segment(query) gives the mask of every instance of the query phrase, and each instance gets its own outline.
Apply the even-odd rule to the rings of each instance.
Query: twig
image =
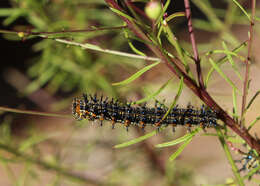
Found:
[[[85,49],[88,49],[93,50],[110,54],[121,56],[132,58],[145,60],[152,61],[160,61],[160,59],[155,57],[150,57],[144,56],[122,52],[117,51],[108,49],[104,49],[96,45],[86,43],[84,44],[76,42],[63,39],[54,39],[56,38],[52,39],[58,42],[63,43],[70,45],[79,46]],[[43,38],[47,38],[45,37],[43,36]]]
[[[234,160],[233,159],[230,151],[228,147],[228,143],[227,145],[224,135],[220,129],[216,129],[218,136],[220,142],[225,152],[225,153],[230,165],[231,165],[234,176],[235,175],[237,182],[238,185],[243,186],[244,186],[244,184],[243,179],[242,179],[238,169],[236,165]]]
[[[105,49],[104,49],[97,45],[86,43],[80,43],[64,39],[50,38],[58,42],[70,45],[78,46],[82,48],[92,50],[106,53],[116,55],[121,56],[138,59],[150,61],[160,61],[160,59],[155,57],[143,56],[129,53],[116,51],[115,50]],[[58,33],[63,33],[63,31],[59,32],[24,32],[5,30],[1,30],[0,28],[0,33],[7,33],[11,34],[24,35],[24,37],[27,37],[31,35],[35,35],[41,37],[45,39],[50,39],[48,36],[48,34],[53,34],[53,33],[57,34]],[[83,31],[83,30],[74,30],[74,32],[79,32]],[[69,32],[73,32],[73,30],[71,31],[66,31]],[[86,30],[84,30],[84,31],[86,32]],[[48,33],[47,34],[47,35],[44,34]]]
[[[60,114],[52,113],[42,112],[27,110],[16,109],[5,107],[1,107],[0,105],[0,111],[11,112],[25,114],[35,115],[42,116],[56,117],[67,118],[71,118],[71,115],[65,114]]]
[[[250,59],[252,47],[253,37],[253,31],[255,15],[256,4],[256,0],[251,0],[251,8],[252,12],[250,22],[250,31],[248,44],[248,48],[247,57],[245,62],[246,64],[246,69],[244,82],[243,89],[242,103],[241,112],[241,118],[240,127],[243,127],[244,125],[245,120],[244,116],[245,112],[246,102],[248,91],[248,85],[250,69],[250,63],[251,59]]]
[[[121,16],[120,16],[127,24],[129,28],[136,36],[145,41],[146,44],[149,49],[166,64],[173,73],[179,78],[183,77],[184,79],[184,83],[185,83],[187,87],[189,87],[192,92],[196,95],[207,105],[213,109],[218,113],[218,117],[229,127],[242,138],[246,141],[249,146],[254,149],[259,153],[260,153],[260,144],[250,135],[246,129],[240,129],[235,121],[222,109],[208,93],[206,90],[199,87],[197,85],[185,72],[176,65],[176,60],[178,59],[172,59],[167,56],[164,52],[162,48],[161,49],[159,45],[150,44],[152,43],[151,41],[135,23],[125,17]],[[120,12],[124,12],[120,6],[113,0],[105,0],[109,6],[120,11]]]
[[[194,59],[196,66],[197,76],[199,83],[199,84],[202,89],[205,89],[204,81],[203,80],[203,76],[201,70],[200,60],[196,43],[195,35],[194,34],[193,29],[191,16],[191,12],[189,0],[184,0],[185,10],[186,17],[188,21],[188,29],[192,46],[193,51],[194,55]]]
[[[0,33],[5,33],[12,34],[23,33],[26,35],[24,36],[39,35],[52,35],[56,34],[71,33],[76,33],[91,32],[95,31],[110,30],[114,30],[126,28],[128,26],[116,26],[114,27],[108,27],[92,28],[87,29],[71,30],[65,30],[53,32],[39,32],[23,31],[12,31],[4,30],[0,29]]]

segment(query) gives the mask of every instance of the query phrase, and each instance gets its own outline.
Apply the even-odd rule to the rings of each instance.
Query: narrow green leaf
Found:
[[[183,75],[180,80],[178,91],[170,107],[167,111],[166,113],[161,120],[162,122],[164,120],[176,104],[180,96],[183,89]]]
[[[247,17],[250,21],[250,16],[249,15],[246,11],[236,0],[232,0],[241,10]]]
[[[25,94],[29,94],[37,90],[53,77],[57,71],[57,68],[54,66],[49,65],[51,66],[43,72],[45,73],[40,74],[42,75],[38,77],[39,78],[33,81],[25,88],[24,92]]]
[[[111,84],[114,86],[121,85],[126,85],[130,83],[139,77],[144,73],[153,67],[159,64],[161,62],[156,62],[152,64],[145,67],[134,74],[130,77],[125,80],[124,80],[120,82]]]
[[[17,179],[17,178],[15,174],[14,173],[14,172],[9,165],[9,163],[5,161],[3,161],[1,162],[3,169],[4,167],[4,170],[6,173],[7,178],[12,181],[18,180]],[[14,185],[16,184],[11,184]]]
[[[111,10],[117,14],[128,19],[129,20],[134,22],[138,22],[138,21],[128,15],[123,12],[118,10],[119,9],[115,9],[111,7],[110,8]]]
[[[19,147],[19,151],[21,152],[25,151],[31,147],[42,142],[51,138],[57,136],[57,134],[50,134],[48,135],[34,135],[27,139],[22,142]]]
[[[28,16],[28,22],[36,28],[40,30],[42,30],[46,29],[47,26],[49,26],[48,23],[48,21],[47,23],[45,18],[44,17],[46,16],[30,16],[32,15]],[[27,11],[26,8],[25,10]]]
[[[17,10],[12,13],[14,14],[12,14],[6,18],[3,22],[3,23],[5,26],[9,25],[19,18],[20,17],[25,16],[27,13],[25,9],[15,9]]]
[[[211,133],[206,133],[202,134],[202,136],[219,136],[217,134]]]
[[[125,38],[127,39],[128,43],[128,44],[133,51],[137,54],[141,55],[142,56],[146,56],[146,54],[145,54],[136,48],[131,41],[129,37],[128,32],[125,28],[124,30]]]
[[[171,81],[173,78],[170,79],[165,83],[155,92],[151,94],[150,94],[142,99],[138,100],[138,101],[131,103],[134,104],[140,104],[145,102],[153,98],[161,93]]]
[[[167,23],[166,23],[164,24],[163,25],[163,29],[166,34],[166,36],[168,40],[175,48],[179,58],[180,58],[180,60],[183,64],[185,67],[186,72],[189,72],[190,70],[189,66],[184,56],[183,51],[184,51],[181,47],[177,39],[174,35]]]
[[[1,122],[0,133],[0,137],[1,135],[0,141],[6,144],[10,144],[12,140],[11,139],[12,135],[11,134],[11,124],[13,119],[11,118],[13,117],[6,115],[8,116],[4,117],[4,119],[2,123]]]
[[[232,136],[226,136],[226,140],[231,142],[234,143],[240,144],[244,144],[245,142],[241,137],[237,137],[236,135],[236,137]]]
[[[134,21],[135,21],[137,22],[142,24],[138,24],[144,26],[144,24],[142,18],[141,19],[140,14],[137,13],[132,6],[127,6],[129,11],[131,12],[127,14],[132,16],[130,17],[134,17],[133,20]]]
[[[192,135],[191,134],[187,134],[183,136],[179,138],[178,138],[175,140],[168,142],[160,144],[155,145],[155,147],[160,148],[172,146],[176,145],[185,141],[190,138],[191,138]]]
[[[160,45],[162,44],[161,38],[161,34],[163,30],[163,26],[161,24],[157,34],[157,39]]]
[[[2,34],[2,37],[7,40],[12,41],[21,41],[21,37],[18,36],[18,34],[12,34],[6,33],[8,34]]]
[[[163,9],[159,16],[158,17],[155,24],[156,25],[161,21],[164,14],[166,12],[171,0],[167,0],[163,7]]]
[[[209,71],[206,78],[205,84],[207,87],[210,78],[212,75],[212,74],[214,71],[215,70],[213,66]],[[238,52],[246,46],[247,46],[247,42],[243,42],[243,43],[239,45],[239,46],[232,50],[232,52]],[[225,63],[228,59],[227,56],[225,56],[223,57],[216,62],[218,66],[220,66]]]
[[[28,110],[14,109],[6,107],[1,107],[0,105],[0,113],[1,111],[6,112],[19,113],[24,114],[35,115],[42,116],[55,117],[70,118],[71,118],[71,114],[62,114],[50,113],[44,112],[32,111]]]
[[[89,48],[87,49],[95,50],[99,51],[103,49],[100,47],[100,46],[89,43],[85,43],[83,44],[84,48]]]
[[[177,17],[181,17],[186,15],[185,14],[184,12],[177,12],[175,13],[174,13],[167,17],[166,20],[168,22],[173,19]]]
[[[147,60],[152,61],[157,61],[161,60],[159,58],[151,57],[142,56],[134,54],[127,53],[113,50],[105,49],[101,48],[100,46],[87,43],[84,44],[72,41],[61,39],[54,39],[55,41],[69,45],[72,45],[82,47],[82,49],[89,49],[93,50],[110,54],[116,55],[123,56],[131,58]]]
[[[228,60],[232,66],[232,67],[237,75],[242,82],[242,78],[240,72],[239,73],[238,68],[233,60],[231,55],[230,54],[228,49],[227,46],[223,40],[222,45],[223,47],[227,56]]]
[[[252,104],[256,98],[260,93],[260,90],[258,90],[249,102],[246,108],[246,110],[249,109]]]
[[[13,14],[17,14],[18,11],[18,13],[23,9],[17,8],[1,8],[0,11],[0,17],[5,17],[9,16]]]
[[[201,130],[201,128],[199,127],[197,128],[193,131],[192,132],[185,135],[179,138],[172,141],[160,144],[158,144],[154,147],[160,148],[172,146],[176,145],[185,141],[189,139],[190,138],[191,138]]]
[[[212,54],[224,54],[222,53],[232,55],[238,58],[242,61],[245,61],[246,58],[245,57],[240,55],[233,51],[223,50],[213,50],[208,52],[207,51],[206,56],[208,56]],[[227,57],[229,56],[224,56],[228,59]]]
[[[215,62],[210,58],[209,57],[209,61],[213,67],[220,75],[221,76],[235,89],[236,89],[236,91],[240,93],[241,95],[241,93],[232,81],[226,76]]]
[[[32,164],[28,162],[25,162],[24,169],[20,172],[22,172],[19,176],[16,181],[16,185],[19,186],[26,186],[27,184],[26,185],[26,180],[28,177],[30,173],[29,173],[32,166]]]
[[[188,57],[192,60],[194,59],[191,53],[185,49],[183,48],[182,48],[184,55]],[[193,79],[195,82],[194,78]]]
[[[156,130],[153,131],[145,135],[134,139],[121,144],[115,145],[114,148],[122,148],[127,147],[134,144],[138,143],[147,139],[155,135],[157,132]]]
[[[248,131],[255,125],[258,120],[260,120],[260,116],[259,116],[249,125],[248,130]]]
[[[211,23],[211,25],[214,25],[215,29],[216,30],[218,31],[224,27],[224,25],[221,20],[220,20],[216,14],[216,10],[215,12],[214,9],[211,4],[208,0],[206,1],[207,0],[200,1],[202,0],[192,0],[193,3],[205,14],[207,18]]]
[[[237,100],[237,96],[236,91],[233,87],[232,95],[233,99],[233,105],[235,118],[238,118],[238,113]]]
[[[14,156],[11,160],[11,158],[7,158],[0,156],[0,161],[4,163],[17,163],[20,161],[15,157]]]
[[[220,13],[223,17],[224,19],[223,23],[224,22],[227,27],[229,27],[233,24],[235,20],[240,20],[237,17],[237,7],[233,5],[233,2],[231,1],[229,1],[227,7],[227,9],[223,10],[225,9],[220,10],[224,12],[219,12],[217,13],[219,17]]]
[[[128,39],[128,43],[130,47],[133,51],[134,52],[139,55],[144,56],[146,56],[146,54],[137,49],[130,40],[131,39]]]
[[[223,134],[220,129],[216,128],[217,133],[222,146],[226,154],[228,160],[232,168],[233,173],[235,176],[237,181],[240,186],[244,186],[244,184],[243,180],[240,175],[237,167],[233,159],[227,144],[226,144],[224,135]]]
[[[207,31],[212,32],[218,32],[216,28],[215,30],[214,24],[213,26],[212,23],[207,20],[195,19],[193,19],[193,27],[198,29]]]
[[[176,104],[180,96],[183,89],[183,87],[184,77],[182,76],[180,80],[180,81],[177,94],[176,95],[173,102],[173,106]]]
[[[169,159],[170,161],[174,161],[181,153],[185,148],[192,140],[192,137],[189,138],[178,148],[176,152],[171,155]]]

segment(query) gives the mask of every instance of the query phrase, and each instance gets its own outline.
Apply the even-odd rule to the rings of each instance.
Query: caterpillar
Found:
[[[97,97],[97,95],[92,96],[92,95],[83,94],[82,98],[74,98],[72,104],[72,113],[75,119],[79,120],[86,119],[93,121],[94,120],[100,120],[100,124],[102,125],[104,121],[111,121],[112,129],[113,129],[116,123],[120,123],[124,125],[127,131],[130,125],[136,125],[143,129],[148,125],[154,126],[158,129],[162,126],[166,126],[171,125],[174,131],[176,126],[187,126],[189,130],[194,126],[199,126],[203,128],[214,127],[218,126],[217,121],[217,113],[209,108],[202,105],[200,109],[195,109],[190,105],[186,108],[179,108],[176,106],[170,111],[166,117],[164,117],[168,110],[169,109],[156,101],[154,108],[150,108],[145,105],[133,107],[131,103],[124,104],[112,98],[113,99],[104,98],[103,96]]]

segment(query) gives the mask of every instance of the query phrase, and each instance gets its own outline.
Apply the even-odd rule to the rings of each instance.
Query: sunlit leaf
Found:
[[[161,93],[167,86],[171,81],[173,78],[170,79],[160,87],[157,91],[153,93],[148,95],[145,97],[144,98],[132,103],[133,104],[140,104],[145,102],[151,99],[152,99]]]
[[[130,83],[141,76],[141,75],[152,68],[160,63],[161,62],[156,62],[152,64],[145,67],[134,74],[130,77],[122,81],[117,83],[113,83],[112,85],[114,86],[121,85],[126,85]]]
[[[147,134],[142,136],[126,142],[121,144],[115,145],[114,148],[122,148],[127,147],[134,144],[139,143],[142,141],[143,141],[155,135],[157,132],[156,130],[153,131]]]
[[[170,161],[174,161],[181,153],[185,148],[192,140],[192,137],[189,138],[178,148],[176,152],[171,155],[169,159]]]
[[[209,57],[209,61],[213,67],[220,75],[222,77],[235,89],[236,89],[236,91],[240,93],[241,95],[241,93],[237,87],[235,85],[226,75],[225,73],[224,75],[224,73],[214,61],[210,58]]]
[[[159,148],[173,146],[183,142],[191,138],[201,130],[201,128],[199,127],[197,128],[193,131],[192,132],[181,137],[172,141],[160,144],[157,144],[156,147]]]
[[[220,129],[218,129],[216,128],[217,133],[222,146],[225,152],[227,158],[232,168],[233,173],[235,176],[237,181],[240,186],[244,186],[244,184],[243,180],[240,175],[240,174],[231,154],[227,144],[225,140],[225,138],[223,134]]]

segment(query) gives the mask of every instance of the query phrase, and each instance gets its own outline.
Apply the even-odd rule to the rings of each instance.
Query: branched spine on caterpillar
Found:
[[[193,109],[193,107],[189,105],[187,108],[178,108],[177,106],[172,109],[167,116],[163,119],[168,110],[165,106],[159,105],[157,101],[154,108],[150,108],[145,105],[133,107],[130,102],[127,104],[121,103],[117,100],[100,97],[89,95],[83,94],[82,99],[76,98],[73,99],[72,108],[72,113],[75,119],[79,120],[86,119],[93,121],[94,120],[100,120],[102,126],[103,121],[111,121],[112,125],[112,128],[114,128],[115,123],[123,123],[127,130],[130,125],[136,125],[144,129],[148,125],[156,126],[158,130],[162,126],[166,126],[171,125],[173,128],[177,126],[187,126],[189,130],[191,126],[199,126],[203,128],[214,127],[219,126],[217,123],[217,113],[209,108],[202,105],[200,109]]]

